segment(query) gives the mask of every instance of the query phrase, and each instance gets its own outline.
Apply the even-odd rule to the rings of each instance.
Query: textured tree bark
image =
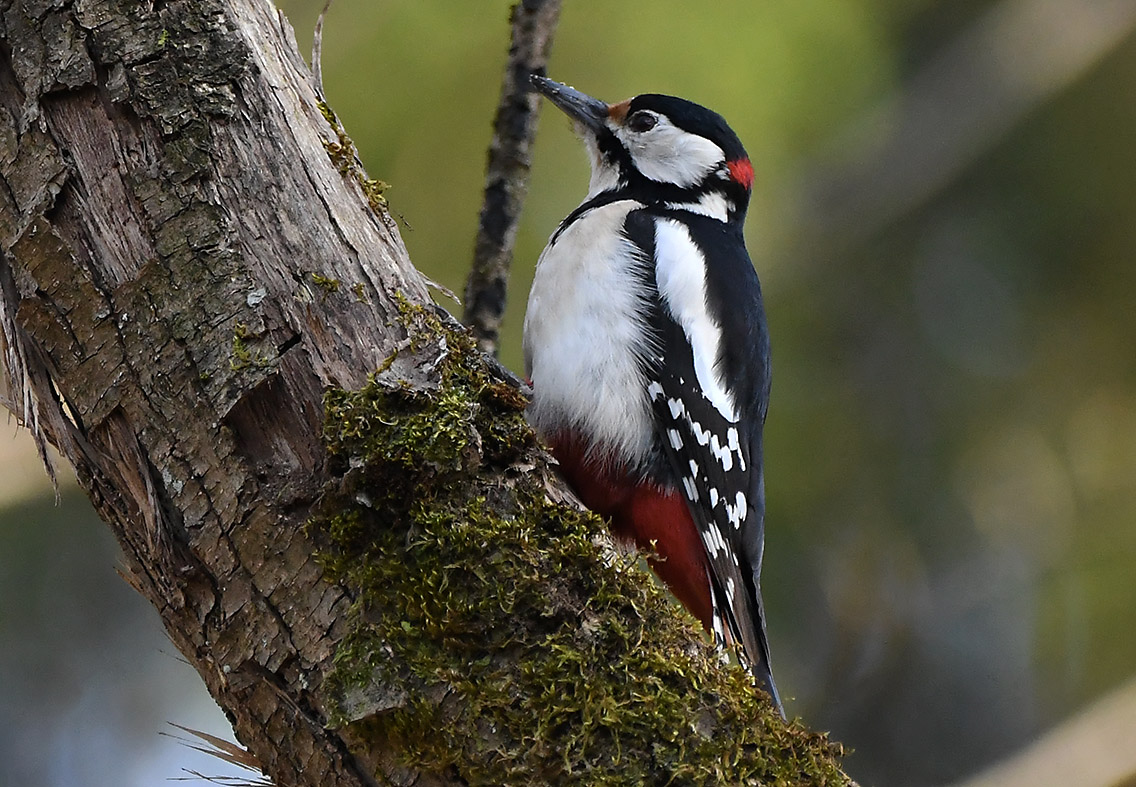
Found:
[[[569,501],[516,414],[523,400],[509,374],[470,353],[456,357],[452,319],[430,311],[426,282],[411,265],[375,182],[367,179],[331,113],[318,103],[290,30],[268,0],[0,0],[0,400],[45,444],[59,448],[122,546],[128,580],[157,607],[171,639],[198,671],[243,741],[277,785],[602,783],[597,774],[668,774],[679,783],[731,783],[738,762],[767,784],[847,784],[835,763],[838,748],[792,724],[787,729],[740,675],[722,670],[688,621],[584,527],[561,527],[568,552],[552,555],[545,526],[566,521],[542,507]],[[395,577],[394,551],[413,557],[428,526],[474,557],[408,578],[397,611],[366,580],[375,566]],[[494,591],[495,567],[527,554],[522,583]],[[373,436],[384,429],[433,445],[423,460]],[[364,388],[371,398],[335,397],[340,428],[325,433],[325,392]],[[469,534],[476,524],[497,526],[506,551]],[[416,397],[439,411],[405,415],[406,401]],[[540,526],[520,525],[524,506],[543,511]],[[403,425],[387,423],[382,401],[405,413]],[[388,520],[414,517],[408,530],[376,515],[382,495]],[[445,388],[457,378],[473,393],[461,399]],[[435,650],[413,650],[432,638],[446,641]],[[383,640],[393,629],[403,647]]]
[[[195,666],[245,742],[279,785],[365,785],[375,783],[322,721],[318,691],[338,638],[337,624],[349,600],[342,587],[325,582],[301,527],[328,474],[320,434],[326,386],[359,387],[405,337],[392,293],[424,303],[428,296],[389,217],[370,210],[355,178],[340,173],[327,148],[343,144],[321,114],[289,30],[268,0],[154,2],[115,0],[56,3],[0,2],[0,279],[9,404],[42,440],[58,447],[121,542],[130,580],[158,609],[173,641]]]

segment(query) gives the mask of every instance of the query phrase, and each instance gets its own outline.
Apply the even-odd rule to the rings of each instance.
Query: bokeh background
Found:
[[[865,785],[920,787],[959,783],[1125,687],[1136,672],[1136,36],[1136,2],[1125,0],[748,0],[698,4],[671,0],[566,0],[549,74],[610,101],[650,91],[682,95],[722,112],[748,147],[757,175],[746,237],[764,285],[774,345],[774,390],[767,430],[768,531],[765,588],[775,668],[790,711],[854,748],[847,769]],[[0,786],[152,785],[190,770],[224,771],[160,734],[168,721],[220,733],[226,726],[196,677],[164,639],[155,615],[115,576],[116,548],[81,496],[65,484],[59,506],[14,424],[0,446]],[[324,28],[324,87],[373,175],[393,184],[388,195],[417,267],[460,294],[471,254],[487,144],[507,43],[509,1],[337,0]],[[520,324],[534,261],[553,227],[581,198],[587,182],[586,161],[562,116],[545,111],[520,235],[501,358],[519,369]],[[306,51],[320,1],[282,1]],[[1032,784],[1092,784],[1053,774]],[[1135,725],[1118,748],[1136,750]]]

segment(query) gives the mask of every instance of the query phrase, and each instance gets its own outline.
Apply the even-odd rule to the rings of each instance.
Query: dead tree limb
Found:
[[[497,354],[500,326],[505,311],[509,273],[517,230],[526,190],[540,106],[540,96],[530,89],[530,75],[544,73],[560,11],[560,0],[519,0],[512,9],[510,51],[504,74],[488,157],[483,206],[481,210],[472,266],[466,285],[464,323],[469,326],[482,350],[493,355]]]

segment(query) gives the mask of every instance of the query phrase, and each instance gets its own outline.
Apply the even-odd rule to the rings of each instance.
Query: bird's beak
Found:
[[[534,73],[531,77],[531,82],[536,90],[544,95],[571,118],[589,129],[594,131],[603,126],[609,115],[609,106],[604,102],[583,93],[573,88]]]

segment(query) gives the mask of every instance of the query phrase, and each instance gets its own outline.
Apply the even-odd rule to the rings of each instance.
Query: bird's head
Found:
[[[532,75],[532,85],[572,119],[591,156],[590,197],[608,191],[627,190],[628,196],[645,202],[681,206],[724,220],[743,218],[753,181],[753,169],[742,143],[720,115],[693,102],[667,95],[645,94],[610,105],[573,88],[538,75]]]

